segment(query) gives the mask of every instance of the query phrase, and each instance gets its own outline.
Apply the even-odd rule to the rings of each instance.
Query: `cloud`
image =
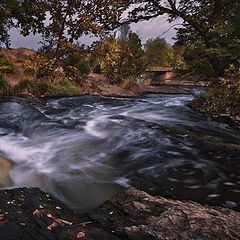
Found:
[[[41,41],[41,37],[40,35],[36,35],[30,34],[29,36],[25,37],[21,36],[18,30],[16,29],[11,29],[10,31],[11,47],[14,48],[22,48],[20,47],[31,49],[35,49],[35,50],[39,48],[40,46],[39,42]]]
[[[165,39],[169,44],[173,44],[175,40],[171,39],[176,35],[176,30],[172,27],[168,32],[167,30],[173,25],[177,23],[181,23],[181,21],[172,23],[171,24],[167,22],[167,18],[164,15],[148,21],[144,21],[137,23],[135,23],[131,24],[131,28],[134,32],[138,33],[143,44],[145,43],[147,39],[152,38],[160,37]],[[37,34],[37,35],[30,34],[29,36],[25,37],[21,36],[18,30],[13,28],[10,32],[11,40],[11,47],[14,48],[18,48],[22,47],[36,50],[42,45],[38,43],[41,41],[41,36]],[[87,45],[93,43],[91,42],[97,39],[95,38],[91,38],[88,36],[82,36],[84,37],[80,38],[79,42]]]
[[[181,21],[176,21],[172,23],[168,23],[166,16],[163,15],[148,21],[145,21],[137,23],[131,24],[131,29],[139,34],[141,39],[143,43],[145,43],[147,39],[152,38],[160,37],[165,39],[168,43],[172,45],[174,41],[172,38],[176,36],[176,30],[172,26],[176,24],[181,24]]]

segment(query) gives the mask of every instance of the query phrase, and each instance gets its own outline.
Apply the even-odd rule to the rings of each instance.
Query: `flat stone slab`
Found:
[[[118,194],[98,208],[94,209],[87,214],[81,215],[68,208],[62,203],[37,188],[22,188],[0,191],[0,239],[7,240],[71,240],[75,239],[88,240],[138,240],[195,239],[209,239],[213,240],[217,239],[221,240],[226,239],[240,239],[240,213],[234,211],[226,208],[204,206],[194,202],[173,200],[160,197],[155,197],[131,187]]]
[[[81,216],[67,207],[62,203],[37,188],[17,188],[19,189],[3,190],[0,191],[0,240],[7,240],[64,240],[80,239],[87,240],[119,240],[118,238],[105,231],[86,217]]]
[[[140,191],[134,188],[130,188],[123,192],[122,192],[111,199],[98,208],[90,212],[90,218],[100,223],[103,228],[113,232],[124,239],[139,240],[148,240],[185,239],[189,240],[204,239],[217,239],[221,240],[226,239],[240,239],[240,213],[234,211],[226,208],[204,206],[191,201],[184,202],[182,201],[172,200],[160,197],[154,197],[142,191]]]

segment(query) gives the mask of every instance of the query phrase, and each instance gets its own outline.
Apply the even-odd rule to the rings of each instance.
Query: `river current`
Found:
[[[84,212],[99,205],[122,189],[131,185],[152,194],[184,200],[194,200],[204,204],[227,206],[240,211],[240,151],[235,148],[240,142],[240,132],[223,123],[211,120],[208,116],[195,112],[186,105],[193,99],[192,95],[163,95],[159,94],[136,98],[122,98],[85,96],[46,100],[46,104],[21,104],[12,102],[0,103],[0,154],[14,162],[10,175],[13,183],[12,187],[35,186],[39,187],[43,190],[51,193],[72,208]],[[227,143],[227,147],[222,143]]]

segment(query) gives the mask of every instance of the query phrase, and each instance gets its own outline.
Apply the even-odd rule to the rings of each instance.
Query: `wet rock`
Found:
[[[29,240],[66,240],[78,239],[89,240],[118,240],[118,238],[103,230],[86,217],[81,216],[68,208],[64,204],[59,202],[49,195],[36,188],[17,188],[19,189],[5,190],[0,190],[0,239],[9,240],[15,239],[20,240],[20,239]]]
[[[140,87],[142,88],[142,94],[149,94],[147,93],[154,94],[190,94],[190,93],[183,90],[177,88],[173,86],[164,85],[162,86],[144,86]]]
[[[204,206],[191,201],[185,202],[158,197],[154,197],[134,188],[130,188],[123,192],[122,192],[103,204],[103,205],[89,213],[91,219],[98,222],[103,228],[115,233],[118,236],[123,239],[139,240],[168,239],[240,239],[240,213],[225,208]]]
[[[84,89],[83,93],[85,94],[94,95],[106,96],[125,97],[135,97],[140,96],[144,94],[189,94],[189,92],[184,91],[173,86],[163,85],[165,86],[146,86],[140,85],[134,90],[129,90],[119,87],[110,84],[101,80],[93,78],[88,78],[90,79],[86,80]]]
[[[129,90],[124,89],[95,79],[90,79],[86,80],[84,89],[83,94],[106,96],[125,97],[135,97],[139,96],[135,93]]]

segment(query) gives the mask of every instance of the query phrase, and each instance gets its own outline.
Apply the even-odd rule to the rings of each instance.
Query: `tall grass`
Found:
[[[3,75],[1,73],[0,75],[0,94],[3,96],[9,96],[12,92],[12,87],[9,81],[5,79]]]
[[[61,81],[57,83],[53,83],[49,81],[36,81],[27,79],[23,79],[15,86],[14,91],[16,93],[30,93],[38,97],[43,97],[41,96],[50,97],[58,97],[73,96],[81,94],[82,91],[81,88],[73,85],[68,81]]]

